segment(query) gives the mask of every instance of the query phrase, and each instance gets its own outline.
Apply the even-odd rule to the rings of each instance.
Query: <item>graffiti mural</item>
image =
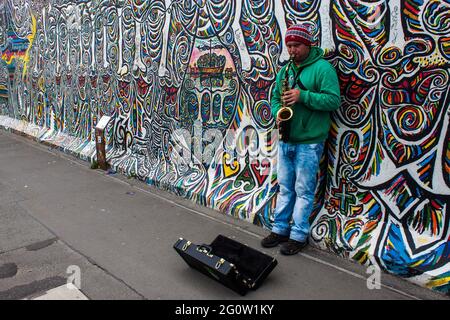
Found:
[[[449,124],[450,98],[449,91],[450,62],[448,52],[450,23],[450,1],[413,1],[407,0],[371,3],[352,1],[337,1],[332,3],[332,17],[336,50],[332,58],[340,73],[342,107],[335,114],[335,122],[330,136],[327,175],[321,182],[326,185],[326,195],[314,221],[312,237],[322,247],[364,263],[377,263],[386,270],[444,292],[449,292],[450,224],[448,210],[450,202],[449,165]]]
[[[333,123],[321,168],[312,225],[311,240],[315,245],[367,265],[376,264],[387,271],[436,290],[450,293],[450,219],[448,211],[450,190],[450,87],[450,0],[399,0],[368,2],[348,0],[150,0],[4,0],[0,4],[0,125],[24,132],[92,162],[95,158],[94,128],[104,114],[112,118],[107,128],[107,159],[113,169],[225,213],[270,228],[277,191],[276,170],[277,138],[269,102],[276,74],[289,58],[282,38],[287,27],[300,21],[311,26],[318,45],[325,49],[327,58],[336,68],[340,78],[342,106],[333,116]]]

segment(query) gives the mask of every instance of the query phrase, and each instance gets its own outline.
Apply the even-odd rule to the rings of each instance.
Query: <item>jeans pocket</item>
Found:
[[[314,144],[311,144],[309,145],[312,150],[314,150],[315,153],[319,159],[322,155],[324,147],[324,143],[318,143]]]

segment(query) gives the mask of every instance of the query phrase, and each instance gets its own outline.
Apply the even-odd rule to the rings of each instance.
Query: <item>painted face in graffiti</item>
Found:
[[[305,60],[308,56],[310,51],[310,47],[300,42],[295,42],[291,41],[286,44],[287,46],[288,52],[290,56],[294,58],[294,63],[298,64]]]

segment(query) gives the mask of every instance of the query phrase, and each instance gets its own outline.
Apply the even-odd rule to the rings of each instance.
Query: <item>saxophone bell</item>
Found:
[[[289,107],[282,107],[277,113],[277,117],[278,121],[283,122],[283,121],[287,121],[291,119],[293,115],[293,112],[291,108]]]

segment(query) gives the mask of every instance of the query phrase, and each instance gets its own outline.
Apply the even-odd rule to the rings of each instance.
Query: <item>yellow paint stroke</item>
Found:
[[[411,265],[412,268],[419,266],[425,262],[425,260],[420,260],[416,262]]]
[[[8,57],[8,56],[5,52],[2,56],[2,60],[4,60],[9,66],[12,63],[13,59],[17,59],[24,55],[25,54],[12,54],[12,55]]]
[[[24,67],[22,77],[24,77],[26,73],[27,67],[27,65],[30,59],[30,51],[32,47],[37,30],[37,24],[36,19],[32,13],[31,12],[32,24],[32,33],[27,37],[29,41],[30,44],[26,52],[24,60]]]
[[[431,288],[436,287],[442,286],[448,284],[450,281],[450,277],[444,277],[439,279],[433,280],[431,280],[431,281],[427,283],[427,287]]]

